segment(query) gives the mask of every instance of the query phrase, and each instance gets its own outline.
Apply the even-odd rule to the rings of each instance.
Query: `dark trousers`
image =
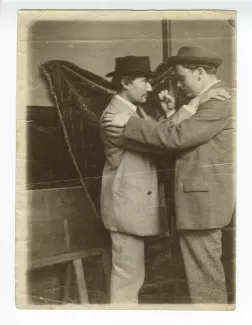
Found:
[[[207,304],[209,303],[214,304],[227,304],[227,296],[224,269],[221,261],[222,249],[222,241],[221,243],[222,234],[221,229],[215,229],[213,230],[189,230],[179,231],[179,240],[185,267],[190,296],[192,303],[198,304],[202,303]]]

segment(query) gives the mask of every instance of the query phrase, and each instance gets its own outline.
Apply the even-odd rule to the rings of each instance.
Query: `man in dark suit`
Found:
[[[178,230],[180,244],[184,261],[190,296],[193,303],[227,303],[227,297],[224,272],[221,260],[222,248],[221,240],[222,234],[222,228],[230,223],[235,201],[234,178],[235,168],[234,163],[235,123],[232,100],[228,99],[222,101],[211,99],[200,105],[196,112],[192,112],[192,116],[176,125],[167,124],[131,117],[126,114],[108,115],[104,116],[103,125],[112,138],[116,139],[123,134],[125,143],[141,143],[150,149],[157,148],[170,150],[176,153],[175,194],[176,225]],[[178,87],[182,88],[188,98],[195,98],[210,89],[219,88],[225,88],[225,84],[216,78],[216,72],[222,60],[216,57],[210,57],[204,54],[202,49],[194,47],[184,47],[179,50],[178,55],[169,59],[175,68],[175,73],[178,79]]]

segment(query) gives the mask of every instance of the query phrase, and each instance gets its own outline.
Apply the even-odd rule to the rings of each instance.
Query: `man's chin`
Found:
[[[179,89],[179,95],[182,97],[187,98],[191,98],[192,96],[191,92],[187,90],[183,89]]]

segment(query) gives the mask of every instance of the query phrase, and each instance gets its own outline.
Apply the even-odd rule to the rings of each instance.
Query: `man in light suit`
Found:
[[[124,137],[124,145],[135,144],[141,144],[150,149],[156,148],[176,152],[175,197],[176,225],[179,233],[179,239],[185,266],[190,295],[192,303],[227,303],[227,297],[224,272],[221,260],[222,248],[221,238],[222,234],[221,228],[230,223],[234,207],[235,198],[234,187],[234,175],[235,171],[234,160],[235,124],[232,101],[228,98],[223,101],[212,99],[200,105],[191,117],[176,125],[139,119],[124,113],[104,116],[102,124],[112,140]],[[188,97],[195,98],[209,90],[218,87],[225,87],[224,83],[216,78],[216,71],[222,60],[216,57],[210,57],[204,53],[202,49],[195,47],[182,47],[176,56],[169,59],[174,66],[178,81],[178,86],[182,88]]]
[[[138,303],[138,293],[144,281],[145,270],[144,253],[144,236],[157,235],[159,231],[158,180],[154,158],[145,153],[144,146],[138,145],[126,149],[119,140],[113,143],[104,128],[101,128],[101,135],[104,145],[106,159],[102,178],[101,201],[101,214],[105,227],[110,231],[112,243],[112,266],[110,290],[110,303]],[[113,98],[105,110],[102,117],[107,113],[115,114],[119,112],[126,112],[131,116],[138,118],[137,105],[145,102],[148,94],[152,89],[148,79],[155,74],[150,71],[149,57],[140,57],[128,56],[116,59],[115,71],[108,74],[107,77],[113,77],[112,83],[118,92]]]

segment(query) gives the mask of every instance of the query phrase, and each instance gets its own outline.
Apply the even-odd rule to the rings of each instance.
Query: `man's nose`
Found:
[[[177,87],[182,87],[181,81],[179,79],[177,82]]]
[[[148,91],[152,91],[152,87],[149,81],[148,83],[147,81],[146,86],[146,90]]]

